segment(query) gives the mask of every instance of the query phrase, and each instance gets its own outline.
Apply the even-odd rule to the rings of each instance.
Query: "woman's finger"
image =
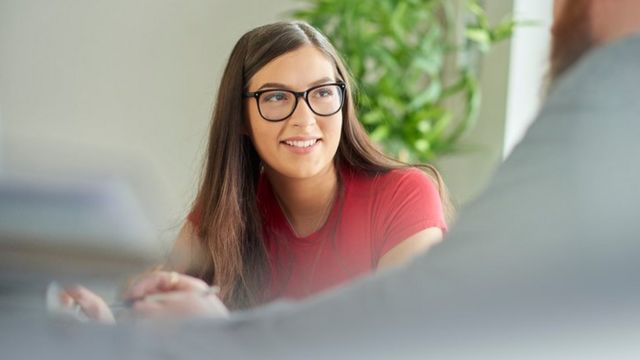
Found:
[[[153,301],[138,301],[133,304],[132,309],[135,314],[140,317],[151,318],[156,318],[161,316],[166,317],[167,313],[167,309],[160,303]]]
[[[204,292],[208,290],[208,285],[202,280],[182,274],[174,272],[156,271],[144,276],[133,284],[125,293],[125,298],[132,299],[139,299],[151,294],[176,291],[189,291]]]
[[[223,317],[228,315],[228,310],[215,294],[205,295],[193,292],[171,292],[162,294],[161,296],[152,300],[147,299],[135,302],[133,305],[133,309],[136,314],[145,317],[201,316],[216,317]]]
[[[75,287],[65,289],[66,296],[68,296],[74,300],[81,308],[87,317],[93,320],[111,323],[116,322],[110,309],[104,300],[96,294],[81,286],[77,286]]]

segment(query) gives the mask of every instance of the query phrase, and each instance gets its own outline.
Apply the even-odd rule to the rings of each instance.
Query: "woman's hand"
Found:
[[[226,317],[229,311],[207,284],[203,280],[174,272],[156,271],[143,276],[131,285],[125,294],[125,298],[132,302],[133,312],[144,317],[182,317],[189,316]]]
[[[83,313],[91,320],[111,324],[115,323],[114,317],[108,305],[100,296],[81,286],[77,286],[73,287],[67,288],[59,294],[59,300],[62,305],[70,308],[76,305],[79,306]]]

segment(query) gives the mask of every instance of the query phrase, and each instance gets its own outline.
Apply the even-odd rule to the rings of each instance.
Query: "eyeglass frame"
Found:
[[[330,83],[318,85],[301,92],[297,92],[292,90],[275,88],[273,89],[267,89],[254,92],[247,92],[243,94],[243,98],[255,98],[257,107],[261,117],[266,121],[273,122],[278,122],[283,121],[290,117],[295,111],[299,102],[299,98],[303,98],[310,110],[315,114],[319,116],[324,116],[324,117],[333,115],[337,113],[343,108],[346,92],[346,83],[339,81],[341,82]],[[286,116],[280,119],[276,120],[267,119],[262,113],[262,110],[259,104],[259,99],[262,94],[271,91],[282,91],[294,95],[295,99],[295,103],[290,113]],[[314,90],[325,86],[337,86],[341,89],[340,105],[335,112],[328,114],[321,114],[316,112],[310,104],[308,98],[309,93]]]

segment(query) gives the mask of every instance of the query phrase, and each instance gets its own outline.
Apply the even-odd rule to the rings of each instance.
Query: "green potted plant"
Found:
[[[475,72],[477,54],[488,51],[493,44],[511,36],[514,25],[512,18],[507,18],[495,25],[490,24],[479,0],[466,0],[461,2],[446,0],[301,0],[306,5],[292,14],[294,18],[305,20],[325,33],[344,57],[351,70],[358,88],[356,92],[359,118],[372,137],[389,154],[405,161],[429,161],[440,155],[455,150],[457,141],[474,123],[479,105],[480,95]]]

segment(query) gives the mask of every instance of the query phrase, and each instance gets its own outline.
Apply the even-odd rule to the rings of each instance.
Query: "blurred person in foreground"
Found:
[[[56,332],[51,327],[19,325],[0,344],[12,354],[26,355],[51,354],[61,358],[163,357],[216,358],[370,358],[556,358],[638,358],[637,338],[640,331],[640,223],[637,208],[640,203],[640,140],[640,0],[579,0],[556,2],[550,92],[541,113],[521,143],[498,171],[488,189],[460,214],[459,221],[443,243],[404,267],[388,271],[297,304],[279,303],[248,312],[240,312],[227,319],[182,322],[150,327],[121,326],[110,328],[88,326]],[[26,338],[41,341],[39,349],[23,349],[12,341]],[[183,285],[184,277],[175,282]]]

